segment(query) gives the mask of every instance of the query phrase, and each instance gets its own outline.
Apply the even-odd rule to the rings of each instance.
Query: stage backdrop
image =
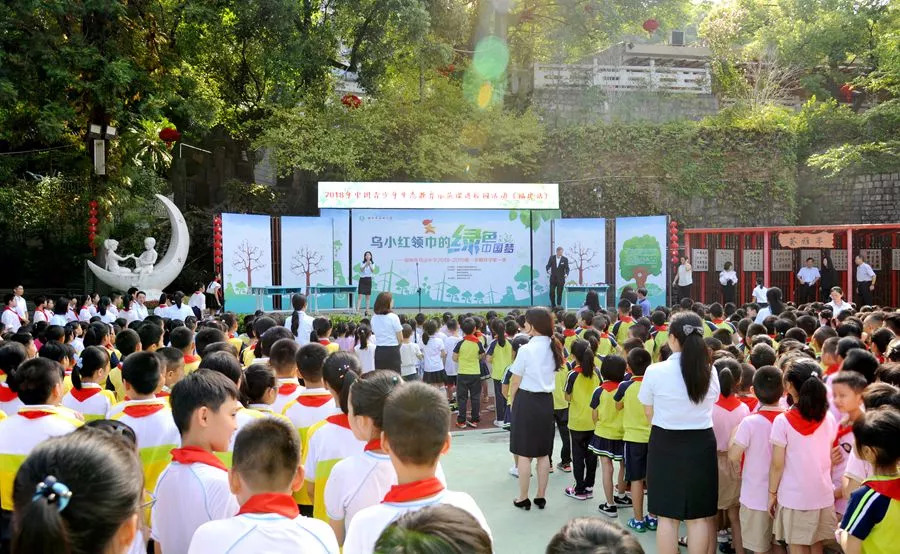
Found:
[[[605,218],[587,219],[571,218],[573,219],[559,219],[553,222],[555,247],[562,246],[565,254],[569,261],[570,272],[566,285],[592,285],[606,282],[606,222]],[[574,293],[568,300],[568,307],[579,306],[584,302],[585,293]],[[542,263],[541,268],[545,267],[546,259],[536,260],[535,265]],[[601,304],[605,303],[606,299],[601,297]]]
[[[666,302],[667,270],[664,255],[664,246],[666,242],[667,222],[665,216],[616,218],[616,301],[626,285],[634,288],[647,287],[651,307],[663,306]]]
[[[330,285],[336,282],[334,271],[334,253],[333,220],[328,217],[281,217],[281,285],[288,287],[308,287],[312,285]],[[332,307],[331,294],[322,297],[318,306],[323,308]],[[284,297],[281,309],[290,310],[290,297]],[[346,301],[341,306],[346,306]]]
[[[450,210],[352,210],[352,259],[353,283],[358,282],[361,261],[365,251],[372,251],[375,264],[373,295],[385,290],[393,293],[395,306],[409,308],[418,306],[417,284],[417,262],[423,308],[471,306],[531,306],[533,288],[536,295],[547,292],[539,282],[539,273],[531,265],[531,241],[532,223],[529,211],[485,210],[472,211]]]
[[[253,313],[256,309],[256,298],[248,292],[251,286],[270,286],[272,282],[271,252],[272,248],[270,215],[254,215],[222,213],[224,296],[227,310],[236,313]],[[264,309],[272,310],[271,297],[266,297]]]

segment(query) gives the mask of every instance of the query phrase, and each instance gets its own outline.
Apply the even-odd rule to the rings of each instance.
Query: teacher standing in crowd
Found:
[[[569,271],[568,259],[563,255],[563,247],[557,247],[555,256],[551,256],[546,266],[550,281],[550,296],[551,308],[554,309],[562,303],[562,298],[563,290]]]
[[[685,298],[691,298],[692,278],[692,267],[687,257],[685,256],[680,256],[680,262],[675,279],[672,284],[677,287],[679,300]]]
[[[823,302],[827,302],[830,296],[832,287],[837,285],[836,278],[836,272],[831,259],[829,255],[823,255],[821,260],[820,277],[819,285],[821,290],[821,298]]]
[[[402,326],[398,316],[392,312],[393,304],[392,293],[384,291],[380,293],[376,298],[374,306],[375,315],[371,318],[371,326],[375,339],[376,346],[374,356],[375,369],[386,369],[400,372],[401,368],[400,344],[402,343]]]
[[[797,294],[797,303],[800,305],[816,301],[817,297],[816,291],[821,277],[819,269],[814,266],[815,260],[811,257],[806,259],[806,266],[801,268],[797,274],[797,278],[800,282]]]
[[[647,456],[648,512],[658,516],[657,549],[660,554],[676,554],[678,550],[678,530],[680,521],[686,521],[688,537],[688,551],[692,554],[706,554],[710,546],[715,547],[718,482],[716,441],[712,426],[713,407],[720,394],[718,377],[712,370],[709,354],[703,338],[703,321],[690,311],[674,315],[669,328],[668,344],[673,353],[666,361],[651,365],[646,371],[638,397],[652,425]]]
[[[550,458],[553,449],[554,423],[553,393],[556,373],[564,363],[562,344],[554,337],[553,316],[545,307],[530,308],[525,315],[525,331],[532,339],[520,348],[510,369],[511,374],[509,396],[511,418],[510,451],[518,457],[519,496],[512,503],[517,507],[530,511],[531,502],[528,497],[533,459],[537,459],[538,490],[533,503],[540,509],[544,509],[546,502],[545,497],[550,471]]]
[[[725,262],[719,276],[719,280],[722,287],[723,304],[734,303],[736,295],[735,296],[736,285],[738,281],[737,275],[733,268],[733,264],[730,262]]]
[[[857,289],[861,302],[860,307],[866,305],[870,306],[873,305],[873,292],[875,288],[876,278],[876,274],[870,265],[864,261],[861,255],[855,256],[856,269]]]

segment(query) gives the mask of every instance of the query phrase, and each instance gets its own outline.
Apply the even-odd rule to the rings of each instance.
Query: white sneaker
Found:
[[[519,476],[519,472],[517,466],[512,466],[509,470],[509,474],[514,477],[518,478]]]
[[[499,428],[503,428],[504,424],[504,422],[499,420],[494,420],[493,423],[494,426]]]

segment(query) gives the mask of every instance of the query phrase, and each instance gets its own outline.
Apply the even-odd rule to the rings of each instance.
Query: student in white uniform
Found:
[[[24,362],[8,375],[8,383],[24,405],[6,419],[0,422],[0,506],[4,510],[13,510],[13,484],[17,471],[32,450],[47,438],[67,434],[81,426],[82,422],[69,410],[58,406],[63,396],[62,369],[58,362],[44,358],[34,358]]]
[[[46,309],[47,299],[43,296],[39,296],[34,299],[35,304],[35,308],[32,320],[35,324],[42,321],[49,323],[52,316],[52,312]]]
[[[263,334],[260,351],[267,360],[269,365],[275,372],[279,382],[279,386],[276,398],[271,408],[277,413],[282,413],[286,405],[295,399],[303,392],[303,387],[298,383],[296,358],[299,346],[289,335],[289,331],[281,327],[273,327]],[[253,363],[260,363],[259,358]],[[276,339],[273,343],[271,339]]]
[[[302,294],[294,294],[291,298],[291,302],[293,310],[291,315],[285,319],[284,327],[290,330],[297,343],[302,346],[310,342],[314,318],[306,314],[304,310],[307,304],[307,298]]]
[[[374,355],[376,347],[370,328],[366,325],[360,325],[356,332],[357,343],[354,350],[360,361],[362,374],[366,374],[375,370],[375,362]]]
[[[449,447],[450,411],[440,392],[422,382],[412,382],[404,385],[392,393],[385,403],[382,448],[388,453],[397,475],[399,484],[392,487],[380,503],[364,509],[356,514],[349,526],[343,550],[357,554],[368,554],[373,552],[376,541],[387,526],[405,513],[438,504],[451,504],[471,514],[489,535],[490,529],[482,512],[470,495],[462,492],[448,491],[436,475],[439,458]]]
[[[107,430],[84,427],[73,433],[45,441],[34,449],[22,465],[14,492],[15,518],[18,522],[17,535],[14,539],[20,552],[46,552],[47,545],[57,545],[60,551],[64,545],[70,554],[87,554],[100,552],[121,553],[141,547],[146,553],[146,545],[138,538],[142,497],[141,475],[138,457],[126,439]]]
[[[4,308],[0,317],[0,322],[2,322],[6,330],[11,333],[16,333],[21,326],[21,321],[16,309],[16,305],[15,296],[12,294],[7,294],[4,298]]]
[[[94,314],[92,310],[93,306],[91,296],[87,295],[79,296],[79,303],[77,304],[78,314],[78,321],[83,322],[89,322],[91,318]]]
[[[15,289],[13,289],[16,304],[15,308],[20,320],[23,325],[28,324],[29,320],[27,310],[27,303],[24,297],[24,289],[22,285],[17,285]]]
[[[89,346],[83,351],[78,362],[71,372],[71,379],[73,388],[66,393],[62,400],[62,405],[83,415],[86,422],[95,420],[108,418],[112,407],[117,402],[114,393],[104,388],[110,371],[110,358],[108,353],[103,347]]]
[[[180,432],[182,446],[172,451],[172,461],[160,477],[155,492],[156,501],[151,510],[151,538],[160,545],[161,552],[170,554],[187,552],[195,531],[206,522],[234,517],[238,510],[238,502],[230,489],[228,472],[225,466],[213,452],[226,452],[231,437],[236,428],[235,415],[240,408],[238,388],[223,374],[203,369],[188,375],[174,386],[170,398],[174,421]]]
[[[169,319],[185,321],[187,317],[195,315],[192,309],[184,302],[184,293],[178,290],[173,296],[173,304],[170,306],[166,315]]]
[[[52,313],[49,321],[50,325],[54,325],[62,327],[65,327],[70,320],[67,316],[69,309],[69,299],[64,297],[59,297],[54,305]]]
[[[135,297],[135,302],[132,307],[135,313],[135,320],[142,321],[149,315],[148,310],[144,304],[146,300],[146,293],[143,291],[138,291]]]
[[[254,554],[266,552],[295,552],[307,554],[338,554],[340,550],[333,532],[327,524],[318,520],[302,516],[291,494],[292,489],[300,486],[303,480],[303,470],[300,464],[300,441],[294,429],[285,422],[264,417],[251,423],[236,436],[233,460],[233,467],[229,475],[229,485],[241,506],[235,517],[205,523],[197,529],[190,544],[189,554],[204,554],[210,552],[227,552],[233,554]]]
[[[353,354],[345,352],[336,352],[326,359],[323,368],[323,378],[326,387],[333,397],[340,411],[315,425],[308,430],[308,449],[304,463],[306,490],[313,502],[315,517],[325,520],[327,516],[324,499],[324,492],[332,469],[338,461],[363,452],[365,443],[354,436],[349,423],[349,389],[359,377],[359,362]]]
[[[194,313],[194,314],[198,319],[202,319],[206,311],[206,297],[204,291],[204,287],[202,283],[197,283],[195,286],[195,290],[188,301],[188,305]]]

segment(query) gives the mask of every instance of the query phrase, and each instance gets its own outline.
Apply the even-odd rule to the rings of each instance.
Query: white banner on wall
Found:
[[[463,209],[467,210],[490,209],[538,210],[555,210],[559,208],[558,183],[414,183],[390,182],[319,182],[318,187],[318,208],[391,208],[414,209]]]

